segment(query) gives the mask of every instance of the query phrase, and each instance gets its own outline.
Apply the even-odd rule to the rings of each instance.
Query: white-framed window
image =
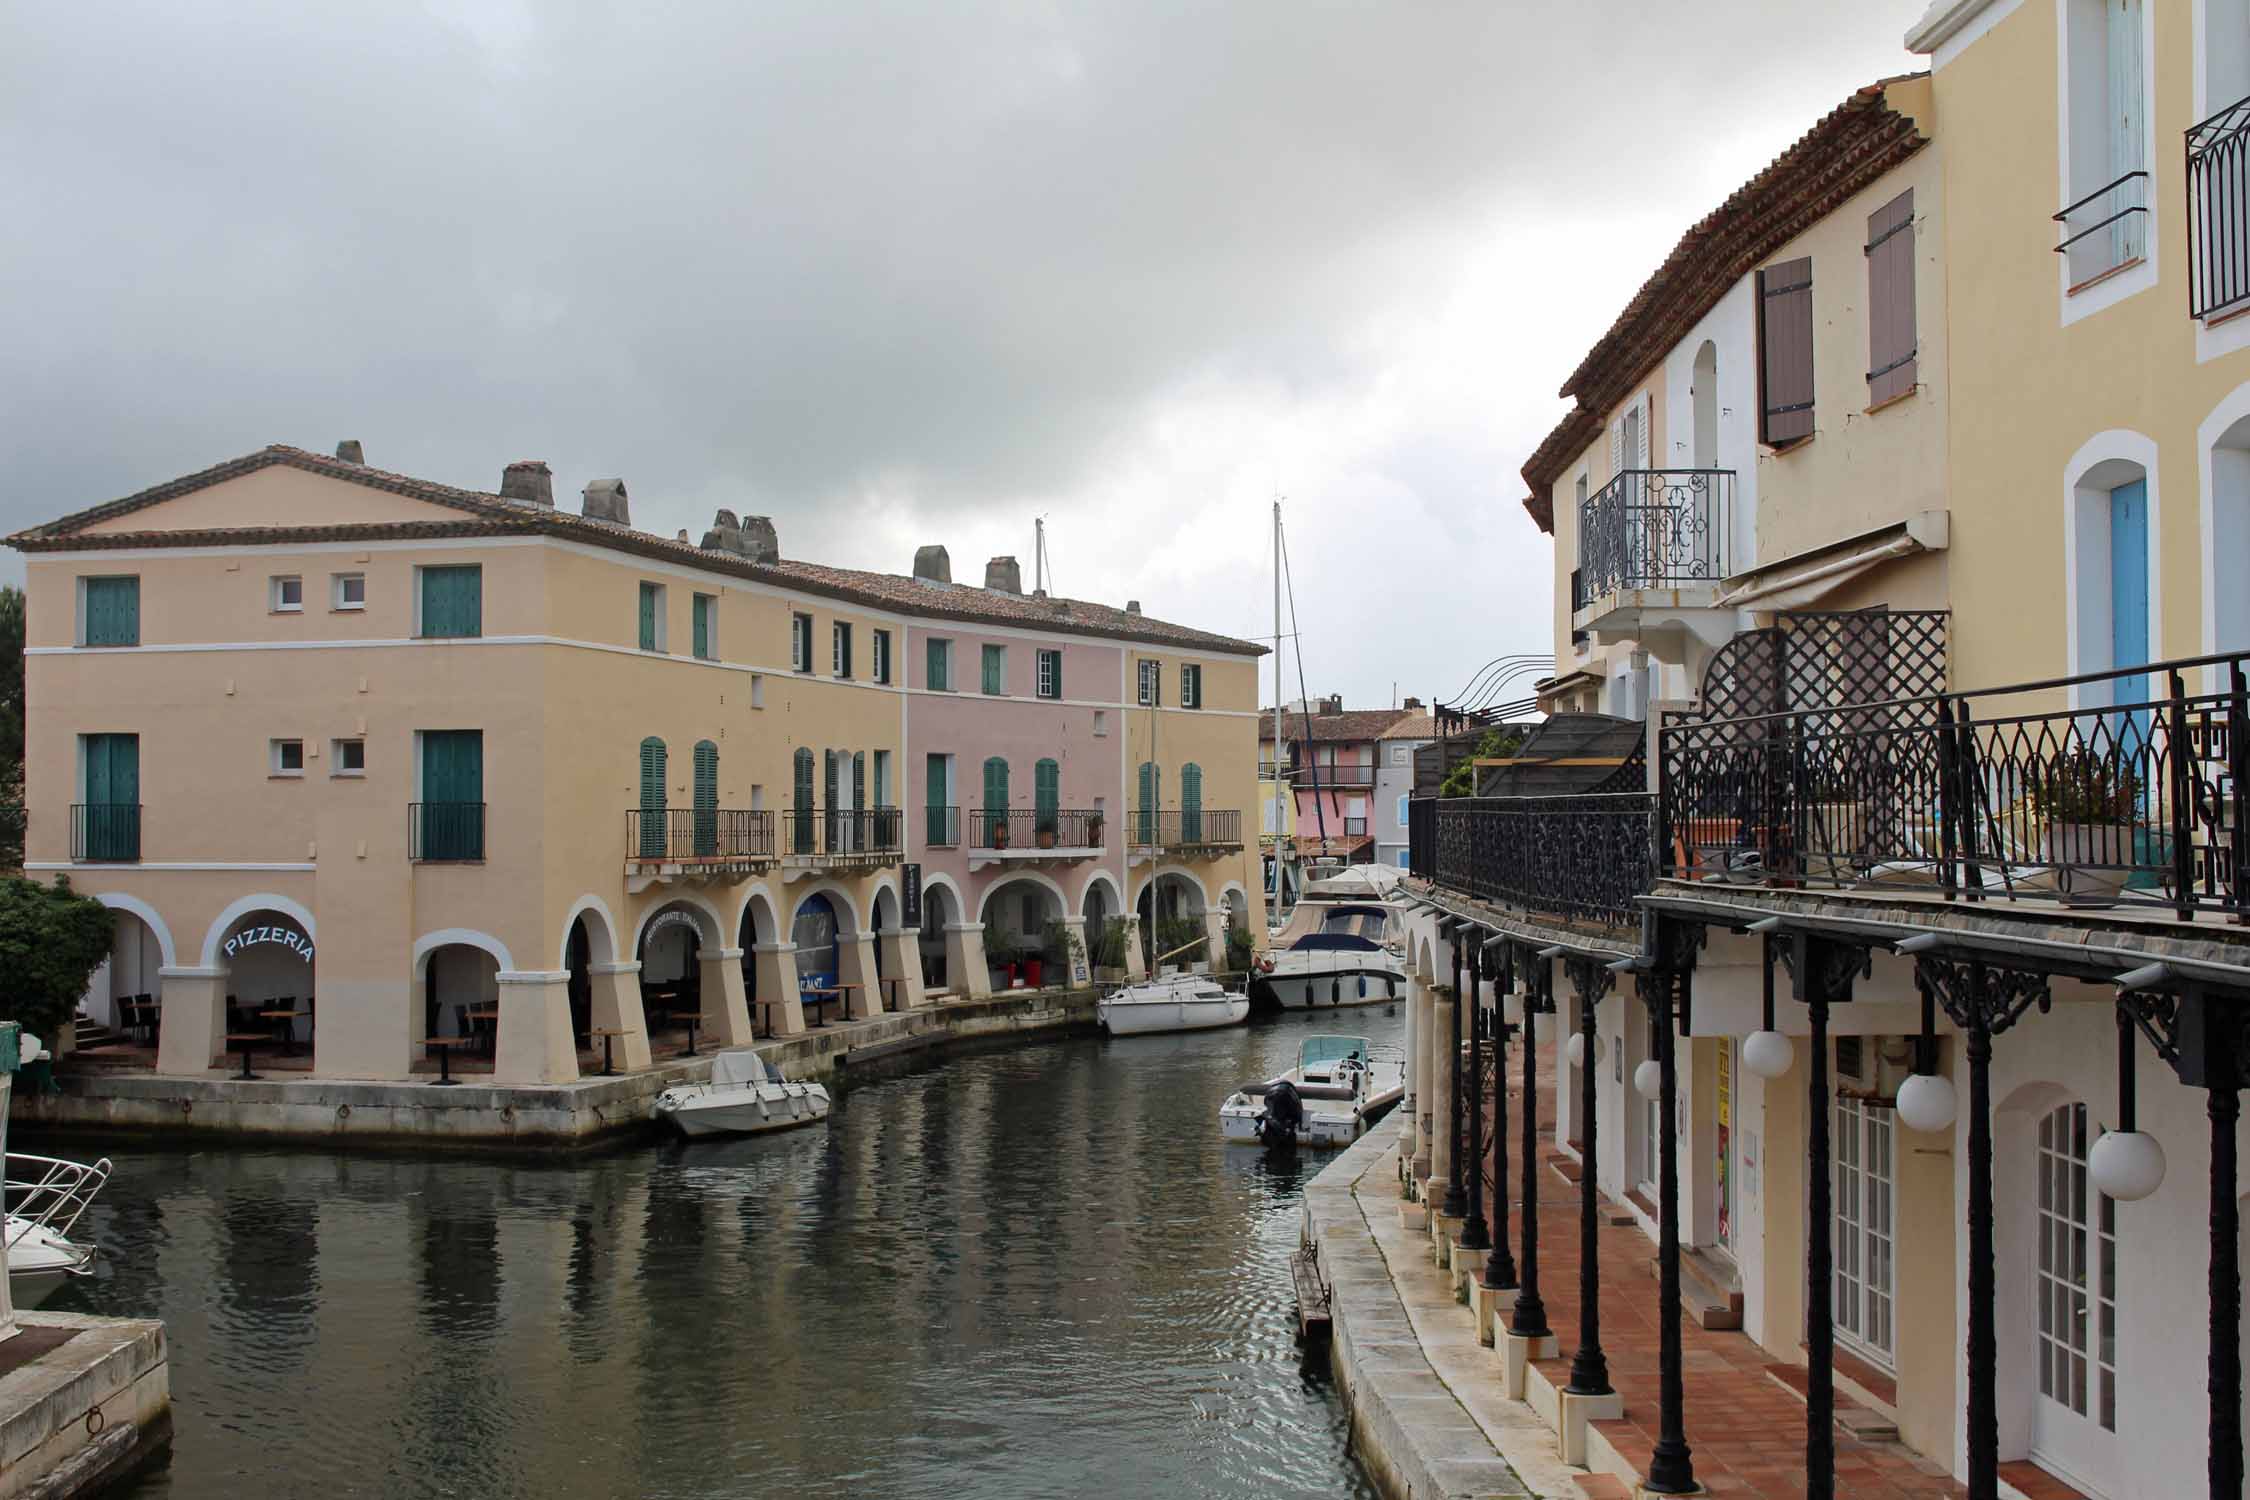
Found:
[[[2068,1449],[2073,1418],[2089,1421],[2105,1433],[2116,1432],[2116,1254],[2114,1202],[2090,1186],[2088,1166],[2089,1147],[2099,1133],[2082,1102],[2062,1105],[2041,1117],[2036,1144],[2036,1340],[2034,1361],[2041,1404],[2035,1425],[2034,1446]]]
[[[1895,1231],[1894,1222],[1894,1115],[1890,1108],[1840,1094],[1835,1103],[1834,1144],[1834,1231],[1833,1318],[1837,1336],[1888,1367],[1894,1352]]]
[[[871,638],[871,663],[874,681],[878,684],[889,685],[892,681],[892,632],[886,629],[874,629]]]
[[[335,610],[363,610],[366,606],[366,578],[363,572],[331,574],[331,608]]]
[[[1106,737],[1107,731],[1107,716],[1106,711],[1096,710],[1093,716],[1093,736],[1098,737]]]
[[[1045,699],[1059,699],[1061,695],[1061,674],[1062,654],[1059,650],[1041,649],[1036,652],[1035,662],[1036,672],[1036,695]]]
[[[1396,823],[1403,828],[1409,821],[1409,817],[1411,794],[1400,794],[1396,800]]]
[[[2066,323],[2156,283],[2154,183],[2149,169],[2152,147],[2147,75],[2149,10],[2144,0],[2062,0],[2062,98],[2058,118],[2063,207],[2055,216]]]
[[[277,777],[302,777],[305,767],[305,749],[303,739],[276,739],[269,740],[269,775]]]
[[[1161,690],[1161,662],[1154,659],[1144,659],[1139,662],[1138,683],[1138,703],[1143,706],[1159,706]]]
[[[330,777],[360,777],[365,775],[365,749],[364,740],[359,738],[338,738],[331,741]]]
[[[278,575],[269,579],[269,609],[274,612],[301,612],[303,608],[303,580],[301,575]]]
[[[1199,709],[1202,705],[1201,678],[1201,668],[1199,664],[1182,664],[1180,671],[1181,680],[1180,707],[1187,709]]]
[[[839,678],[851,678],[853,669],[853,652],[852,625],[842,621],[832,622],[832,674]]]
[[[791,669],[798,672],[810,672],[812,668],[813,619],[811,615],[803,613],[793,613],[791,617]]]

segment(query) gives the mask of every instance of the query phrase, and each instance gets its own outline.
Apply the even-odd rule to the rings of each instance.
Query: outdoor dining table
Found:
[[[804,988],[800,995],[818,1012],[820,1008],[832,1002],[846,1001],[849,992],[863,988],[855,983],[837,983],[832,985]],[[816,1019],[810,1023],[816,1027],[825,1027],[829,1022]]]
[[[284,1052],[294,1046],[293,1030],[296,1019],[310,1013],[306,1011],[292,1008],[261,1009],[257,1014],[260,1019],[274,1023],[275,1041]]]
[[[603,1054],[603,1065],[600,1071],[601,1076],[614,1076],[617,1071],[614,1066],[612,1051],[612,1045],[615,1038],[631,1034],[630,1029],[618,1028],[595,1028],[588,1034],[601,1039]]]
[[[456,1086],[460,1082],[450,1077],[450,1058],[455,1048],[474,1043],[474,1038],[459,1036],[438,1036],[423,1039],[423,1047],[437,1049],[441,1067],[441,1079],[432,1082],[429,1086]]]
[[[658,1013],[677,1025],[683,1026],[688,1031],[688,1042],[685,1055],[691,1057],[696,1056],[696,1032],[701,1020],[700,1009],[680,1008],[669,1008]]]

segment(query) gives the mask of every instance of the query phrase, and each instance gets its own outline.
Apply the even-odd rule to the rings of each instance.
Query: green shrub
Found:
[[[111,911],[96,900],[78,895],[62,877],[51,886],[24,878],[0,879],[0,1020],[14,1020],[52,1046],[64,1026],[69,1024],[94,972],[110,954],[114,920]]]

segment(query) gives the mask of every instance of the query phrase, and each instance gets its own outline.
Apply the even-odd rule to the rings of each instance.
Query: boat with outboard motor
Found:
[[[1223,1136],[1230,1143],[1340,1147],[1349,1145],[1399,1101],[1403,1092],[1405,1057],[1400,1047],[1374,1045],[1364,1036],[1314,1034],[1300,1042],[1297,1065],[1275,1079],[1243,1086],[1226,1099],[1219,1110]]]
[[[89,1275],[96,1255],[92,1245],[71,1240],[68,1236],[113,1169],[107,1157],[89,1164],[23,1153],[8,1153],[0,1167],[0,1179],[4,1179],[5,1214],[0,1216],[0,1245],[4,1245],[11,1302],[18,1309],[35,1308],[70,1277]]]
[[[1249,1016],[1250,1000],[1244,991],[1231,991],[1207,974],[1169,973],[1116,989],[1098,1001],[1098,1017],[1103,1028],[1113,1036],[1142,1035],[1212,1029],[1242,1024]]]
[[[1331,877],[1309,883],[1287,925],[1275,935],[1259,963],[1260,977],[1282,1008],[1295,1009],[1393,1002],[1406,996],[1409,979],[1403,954],[1404,911],[1394,899],[1401,873],[1383,866],[1354,866]]]
[[[688,1137],[752,1134],[817,1123],[827,1118],[832,1100],[822,1084],[789,1082],[752,1049],[740,1048],[715,1054],[709,1083],[674,1085],[658,1095],[652,1107],[652,1117]]]

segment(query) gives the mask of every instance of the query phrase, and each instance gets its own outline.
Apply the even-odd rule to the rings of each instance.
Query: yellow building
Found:
[[[700,546],[633,530],[622,480],[587,485],[582,515],[555,509],[545,464],[512,464],[492,495],[368,469],[349,444],[336,459],[274,446],[15,536],[28,557],[27,870],[68,877],[121,913],[117,950],[93,1000],[105,1020],[160,1025],[159,1070],[201,1075],[235,1045],[297,1053],[322,1077],[403,1078],[437,1048],[492,1057],[496,1082],[567,1081],[607,1048],[629,1068],[684,1040],[726,1045],[802,1030],[808,986],[854,1016],[924,1004],[926,974],[966,997],[992,990],[982,937],[1010,883],[1053,901],[1041,939],[1117,915],[1159,884],[1179,912],[1261,928],[1257,880],[1242,877],[1241,819],[1255,816],[1255,646],[1089,602],[1023,596],[1008,567],[981,588],[783,560],[770,523],[722,512]],[[1143,712],[1128,690],[1142,660],[1187,686],[1191,701]],[[1144,828],[1128,825],[1128,765],[1155,767]],[[963,818],[950,767],[983,764],[985,801]],[[985,682],[928,673],[983,644]]]

